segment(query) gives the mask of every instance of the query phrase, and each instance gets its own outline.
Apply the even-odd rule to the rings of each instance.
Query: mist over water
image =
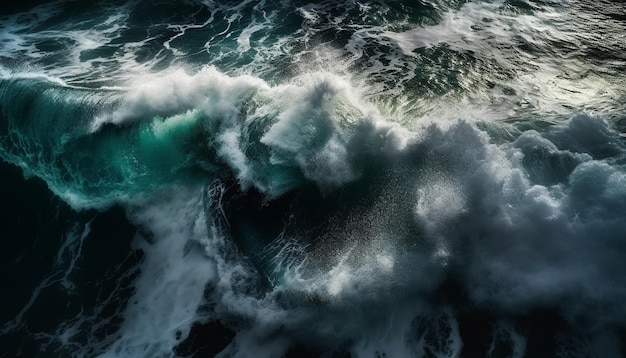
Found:
[[[3,159],[1,277],[3,296],[0,311],[0,356],[145,357],[281,357],[285,356],[416,357],[619,357],[626,354],[626,151],[625,141],[626,7],[614,1],[458,1],[276,2],[247,0],[227,2],[199,1],[120,1],[89,4],[75,0],[0,6],[0,155]]]

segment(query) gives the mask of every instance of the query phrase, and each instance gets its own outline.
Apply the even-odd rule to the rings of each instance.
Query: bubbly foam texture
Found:
[[[599,17],[594,14],[582,22],[579,17],[590,9],[568,8],[549,3],[541,4],[521,2],[513,5],[506,1],[419,5],[417,9],[391,4],[372,6],[351,2],[326,2],[302,5],[242,1],[238,3],[189,2],[184,4],[190,17],[151,24],[150,34],[139,35],[132,20],[148,11],[141,4],[132,2],[120,7],[98,7],[94,15],[106,19],[93,27],[87,18],[72,25],[49,25],[46,21],[62,13],[65,5],[61,3],[38,7],[22,16],[23,21],[16,21],[16,17],[0,18],[7,41],[2,44],[6,62],[11,64],[27,55],[24,71],[41,71],[74,84],[93,87],[122,85],[147,72],[161,72],[166,68],[187,66],[195,73],[208,63],[231,75],[254,74],[275,86],[299,73],[326,70],[345,77],[349,75],[362,87],[369,86],[368,97],[399,120],[414,121],[416,117],[457,120],[457,111],[463,110],[481,120],[486,118],[500,120],[538,115],[552,121],[567,119],[573,108],[616,113],[615,103],[624,103],[625,94],[621,85],[623,59],[616,58],[607,69],[604,62],[592,61],[593,68],[589,69],[589,60],[580,54],[593,46],[595,28],[602,28],[608,34],[624,32],[623,24],[609,17]],[[167,2],[151,10],[158,13],[171,11]],[[461,108],[446,109],[451,103],[462,103]],[[430,60],[431,55],[442,60],[442,65]],[[606,39],[619,48],[619,39]]]
[[[203,210],[198,210],[199,202],[195,191],[188,188],[172,188],[155,201],[140,204],[136,209],[131,209],[128,216],[131,220],[146,228],[146,237],[138,237],[134,242],[147,255],[141,266],[141,275],[135,283],[135,293],[124,313],[125,320],[117,335],[117,339],[101,357],[158,356],[169,351],[177,344],[181,336],[186,337],[193,322],[197,319],[196,312],[203,300],[203,295],[207,282],[213,282],[216,278],[215,264],[204,256],[201,249],[192,243],[205,240],[208,234],[205,218],[199,215]]]
[[[462,344],[452,308],[431,303],[428,298],[451,276],[467,291],[472,304],[507,314],[520,314],[538,306],[558,307],[570,321],[593,318],[599,328],[622,323],[622,302],[626,298],[625,283],[615,272],[622,272],[626,229],[621,216],[626,210],[626,176],[622,162],[626,148],[620,136],[603,119],[583,114],[540,132],[532,130],[520,133],[515,140],[498,145],[473,122],[459,121],[440,125],[432,124],[410,130],[389,122],[346,81],[327,72],[304,75],[285,85],[273,86],[251,76],[229,77],[210,67],[194,74],[179,71],[130,87],[122,101],[115,94],[108,114],[97,116],[87,133],[109,139],[93,142],[95,150],[114,141],[116,152],[133,145],[120,131],[107,132],[106,123],[146,139],[136,153],[158,152],[162,142],[170,152],[182,151],[165,162],[167,167],[185,157],[203,170],[204,179],[182,186],[174,180],[112,198],[127,207],[129,218],[146,232],[136,242],[146,255],[122,324],[103,356],[167,355],[196,320],[220,320],[236,330],[237,336],[222,354],[245,357],[257,352],[281,355],[295,342],[325,341],[323,350],[346,349],[358,356],[375,351],[412,356],[428,350],[450,358],[459,354]],[[270,208],[285,194],[313,184],[321,204],[344,190],[362,192],[365,201],[347,200],[337,210],[324,234],[311,234],[315,229],[288,224],[303,215],[297,211],[285,216],[282,233],[256,246],[267,252],[262,270],[244,256],[229,223],[238,214],[224,201],[230,191],[259,191]],[[147,154],[136,157],[143,176],[163,175]],[[36,174],[52,183],[64,183],[47,170],[55,165],[46,161]],[[524,341],[517,333],[506,333],[516,355],[524,350]],[[80,191],[90,207],[113,199]],[[239,189],[227,188],[220,180],[226,176],[236,177]],[[448,334],[433,341],[433,323]],[[190,137],[197,141],[198,129],[201,135],[198,149],[189,150]],[[102,181],[100,185],[123,189],[128,182],[113,184]],[[78,168],[73,177],[89,176]],[[208,150],[216,157],[200,155]],[[71,200],[61,189],[57,193]]]
[[[510,145],[490,145],[488,136],[469,123],[460,122],[442,129],[434,125],[413,133],[400,130],[382,120],[371,107],[347,99],[354,95],[346,83],[325,76],[303,79],[304,87],[273,88],[261,86],[256,94],[260,104],[272,99],[271,105],[260,106],[246,118],[235,119],[242,109],[221,102],[221,98],[242,98],[235,95],[211,98],[208,118],[222,118],[217,135],[218,151],[245,189],[250,185],[274,198],[295,187],[278,186],[272,179],[274,167],[294,167],[323,190],[347,185],[359,178],[350,143],[382,138],[371,150],[359,154],[373,157],[387,155],[399,164],[417,160],[415,171],[421,174],[385,190],[407,190],[409,195],[392,194],[392,200],[407,200],[413,207],[413,218],[429,242],[400,255],[396,245],[404,246],[396,240],[413,242],[414,238],[393,238],[383,227],[373,226],[365,235],[385,235],[383,240],[374,240],[362,251],[370,253],[362,256],[347,247],[327,271],[311,276],[307,266],[317,261],[305,254],[303,261],[282,269],[281,283],[260,299],[250,295],[248,279],[254,282],[254,269],[217,257],[222,277],[238,275],[241,287],[220,281],[217,299],[222,308],[216,311],[252,320],[251,328],[240,331],[230,349],[231,354],[246,356],[248,349],[260,349],[272,352],[286,349],[289,336],[263,344],[267,334],[283,324],[292,328],[290,335],[309,325],[306,300],[286,309],[277,296],[293,290],[318,297],[332,310],[359,317],[342,302],[382,305],[385,318],[391,309],[412,295],[389,301],[386,292],[421,289],[432,290],[448,271],[460,275],[475,303],[513,313],[522,312],[537,305],[560,306],[565,315],[574,319],[593,312],[595,318],[604,317],[607,323],[620,316],[608,316],[624,297],[623,285],[611,272],[621,266],[619,241],[626,229],[620,219],[626,193],[622,189],[625,176],[620,166],[611,165],[612,161],[623,156],[626,149],[617,134],[602,120],[582,114],[546,133],[526,132]],[[241,140],[253,126],[271,113],[272,118],[257,137],[269,157],[259,158],[244,148]],[[373,331],[366,333],[351,326],[340,328],[336,339],[348,341],[364,335],[379,336],[382,322],[370,322]],[[425,303],[411,302],[405,309],[414,313],[392,323],[393,329],[410,331],[412,320],[423,313]],[[353,347],[355,353],[381,349],[393,352],[398,343],[372,337],[377,344]],[[370,215],[397,215],[399,213],[374,211]],[[448,347],[446,355],[453,356],[460,348]],[[573,305],[561,304],[570,297],[578,297]],[[208,251],[213,253],[215,242],[205,242]],[[290,101],[284,103],[280,94],[288,91]],[[233,88],[241,88],[221,85],[227,93]],[[563,167],[551,166],[554,161],[563,163]],[[388,337],[402,337],[402,333],[395,332]],[[427,279],[415,272],[429,273]],[[271,95],[258,94],[270,90]]]
[[[595,150],[589,145],[580,153],[558,150],[545,142],[553,155],[574,158],[576,163],[565,181],[550,185],[535,184],[528,176],[526,166],[536,164],[523,161],[526,156],[532,156],[530,152],[545,150],[538,145],[524,146],[525,138],[504,146],[489,144],[487,136],[468,123],[461,122],[446,130],[430,126],[405,151],[413,156],[425,151],[420,164],[431,178],[442,178],[435,183],[412,179],[413,194],[403,197],[414,202],[414,218],[430,243],[410,248],[388,236],[379,247],[370,247],[365,251],[378,253],[373,257],[354,258],[352,251],[341,254],[336,266],[312,278],[301,277],[302,265],[286,270],[287,280],[276,287],[274,292],[301,290],[322,299],[328,309],[341,317],[350,315],[350,324],[323,315],[324,327],[320,327],[325,342],[355,342],[350,350],[358,356],[377,351],[402,354],[419,354],[434,342],[398,342],[393,339],[415,335],[415,321],[427,320],[432,308],[418,298],[440,283],[446,273],[459,277],[474,303],[491,310],[515,314],[540,306],[559,307],[565,316],[574,321],[593,318],[597,325],[607,327],[614,323],[620,324],[620,303],[624,298],[624,283],[612,273],[622,267],[623,246],[620,242],[626,229],[620,219],[625,195],[623,169],[589,155]],[[582,125],[596,127],[600,133],[608,126],[601,120],[581,114],[545,136],[571,136]],[[296,314],[308,310],[308,303],[299,303],[284,317],[272,312],[269,316],[288,326],[290,320],[295,335],[304,326],[311,335],[313,322]],[[444,327],[450,331],[449,345],[439,346],[442,356],[456,356],[461,345],[453,317]],[[361,319],[353,306],[344,306],[343,302],[364,307],[374,304],[385,319],[371,315],[361,318],[368,321],[367,328],[350,326]],[[524,337],[503,328],[496,334],[508,334],[514,356],[521,356],[525,349]],[[257,347],[262,337],[251,342],[249,335],[241,333],[234,341],[231,353],[246,356],[246,352],[235,347]],[[333,340],[324,335],[323,329],[329,325],[335,327]],[[385,235],[383,226],[374,228],[370,235]],[[267,332],[265,317],[255,329]],[[315,306],[315,321],[325,309]],[[403,294],[389,297],[385,294],[400,289]],[[395,244],[404,247],[405,252],[392,250]],[[412,291],[421,285],[426,290],[418,294]],[[618,156],[623,156],[625,148],[621,143]],[[414,237],[402,238],[415,245]],[[395,309],[403,313],[400,317],[394,316]]]
[[[303,75],[284,85],[272,87],[260,79],[249,76],[229,77],[209,66],[195,74],[190,75],[181,70],[147,81],[132,87],[117,110],[97,116],[92,123],[92,131],[96,132],[106,123],[128,125],[138,121],[149,122],[160,116],[168,117],[165,122],[175,122],[181,116],[191,121],[203,121],[202,125],[207,132],[207,143],[237,176],[243,188],[252,186],[273,196],[277,196],[291,189],[304,179],[312,181],[322,188],[332,188],[355,179],[359,174],[350,163],[350,147],[354,138],[351,127],[370,125],[373,131],[380,116],[374,107],[358,101],[358,92],[345,81],[328,73],[315,73]],[[288,168],[296,168],[300,174],[288,175]],[[393,132],[389,124],[385,124],[389,133]]]
[[[237,334],[220,356],[279,356],[295,345],[316,346],[321,355],[345,350],[356,356],[458,356],[464,348],[455,300],[497,316],[488,355],[496,356],[503,345],[515,357],[525,356],[528,335],[508,319],[545,307],[557,310],[583,339],[561,349],[607,356],[621,350],[613,327],[624,327],[625,267],[626,146],[619,132],[602,116],[586,113],[571,115],[571,108],[619,108],[623,93],[607,75],[591,74],[577,78],[560,76],[562,67],[575,72],[580,65],[575,58],[553,63],[543,59],[539,33],[549,33],[547,41],[579,42],[573,31],[554,31],[563,9],[547,5],[529,10],[533,16],[513,12],[501,2],[471,3],[436,13],[419,25],[381,15],[399,11],[351,2],[327,2],[265,11],[266,2],[243,1],[237,6],[193,2],[198,18],[154,24],[155,29],[171,31],[114,45],[129,24],[125,15],[142,9],[134,3],[118,11],[102,9],[107,31],[58,29],[48,35],[76,43],[60,67],[31,62],[46,74],[34,77],[2,69],[2,157],[46,181],[51,189],[78,209],[121,204],[140,231],[134,242],[145,254],[120,330],[81,349],[76,336],[89,317],[78,317],[55,332],[54,337],[76,348],[76,355],[129,356],[173,356],[172,349],[188,336],[193,322],[219,321]],[[24,24],[5,17],[3,53],[40,58],[23,27],[34,28],[55,14],[58,4],[35,9]],[[432,72],[432,80],[416,80],[428,51],[438,51],[456,68],[492,69],[493,89],[478,88],[476,77],[448,77]],[[516,38],[522,55],[508,58],[493,49]],[[114,65],[101,65],[108,59],[101,42],[121,52]],[[201,54],[181,41],[202,32]],[[299,27],[291,32],[275,24],[288,15]],[[103,82],[85,74],[96,67],[112,79]],[[80,234],[63,248],[80,254]],[[341,25],[350,32],[328,39],[325,33]],[[148,59],[140,54],[156,42],[160,51]],[[455,290],[440,302],[438,294],[451,284]],[[273,25],[286,33],[272,40]],[[364,25],[347,22],[355,16],[366,20]],[[288,54],[293,63],[274,66]],[[513,70],[532,63],[531,70]],[[192,57],[197,65],[182,65]],[[17,320],[3,330],[22,324]]]
[[[623,297],[624,293],[619,286],[612,286],[600,277],[608,277],[598,273],[620,263],[610,261],[603,248],[598,248],[591,238],[608,243],[623,235],[624,228],[609,211],[619,212],[623,209],[612,200],[595,200],[608,190],[617,198],[623,197],[622,186],[623,175],[618,167],[613,167],[601,159],[559,151],[548,142],[527,144],[525,136],[537,135],[528,132],[509,147],[500,148],[483,144],[465,154],[458,153],[459,165],[448,162],[448,169],[456,177],[463,177],[460,191],[466,196],[464,209],[451,224],[440,225],[418,210],[418,217],[431,224],[426,226],[427,230],[435,229],[431,235],[444,235],[450,244],[472,249],[463,253],[452,253],[452,257],[465,257],[460,262],[474,298],[478,301],[502,306],[507,310],[523,310],[540,302],[556,305],[559,299],[576,296],[579,301],[574,307],[564,307],[568,315],[587,314],[579,311],[578,304],[585,301],[592,306],[586,309],[603,311],[604,307],[592,303],[599,292],[611,291],[609,297]],[[528,179],[527,168],[542,160],[557,161],[560,157],[574,162],[564,181],[548,185],[539,185]],[[581,126],[595,126],[600,133],[606,126],[606,122],[582,115],[574,118],[561,129],[547,135],[556,138],[575,134]],[[465,144],[473,136],[479,142],[483,140],[474,131],[467,128],[463,131]],[[442,145],[444,152],[454,149],[455,140]],[[587,154],[594,152],[593,144],[577,150]],[[616,153],[624,154],[624,145],[620,142]],[[586,259],[596,263],[590,266],[581,265]],[[604,137],[605,143],[615,136],[614,132]],[[600,275],[584,284],[579,284],[595,274]],[[541,170],[550,171],[555,169],[547,165]],[[587,181],[592,170],[594,181]],[[598,232],[599,227],[607,228],[606,232]],[[438,202],[431,204],[437,210]],[[591,212],[599,215],[587,216]]]

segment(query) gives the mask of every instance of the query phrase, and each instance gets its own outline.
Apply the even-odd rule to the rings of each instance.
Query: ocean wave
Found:
[[[104,356],[163,355],[188,334],[194,321],[218,320],[237,333],[222,355],[282,354],[296,342],[317,343],[324,353],[344,349],[358,355],[379,350],[404,355],[429,350],[445,356],[459,355],[462,344],[453,304],[435,299],[445,285],[457,287],[462,303],[506,317],[524,314],[541,306],[558,310],[572,326],[578,321],[593,320],[596,330],[624,324],[619,313],[626,294],[619,272],[623,271],[626,189],[624,163],[626,144],[606,120],[585,114],[574,115],[570,120],[538,130],[510,129],[516,135],[499,138],[488,128],[502,124],[458,120],[408,129],[389,121],[347,81],[328,73],[312,73],[296,78],[290,83],[274,87],[253,76],[229,77],[210,67],[192,75],[179,70],[122,89],[102,91],[72,88],[45,78],[5,77],[0,94],[3,106],[3,157],[45,180],[53,191],[77,207],[105,207],[115,203],[125,206],[130,220],[145,232],[136,242],[146,255],[123,324]],[[433,341],[431,319],[447,334]],[[514,330],[508,330],[507,339],[520,340]]]
[[[399,356],[438,357],[479,356],[618,356],[623,353],[626,237],[626,143],[624,139],[624,68],[621,9],[608,5],[597,12],[588,2],[484,1],[271,2],[246,0],[226,2],[198,1],[145,3],[137,1],[92,5],[63,0],[0,16],[0,158],[45,181],[50,190],[78,212],[61,239],[50,268],[21,310],[0,329],[1,336],[20,331],[41,345],[42,354],[115,357],[222,356]],[[120,257],[111,259],[112,284],[103,287],[90,307],[73,307],[56,327],[31,330],[31,310],[53,290],[61,296],[82,293],[80,276],[91,240],[115,244],[117,230],[107,231],[94,210],[107,213],[120,207],[130,224],[132,241]],[[596,29],[601,29],[607,41],[597,39]],[[118,217],[110,226],[124,225]]]

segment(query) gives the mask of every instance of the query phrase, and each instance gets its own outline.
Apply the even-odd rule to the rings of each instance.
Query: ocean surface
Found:
[[[626,348],[626,3],[614,0],[483,0],[210,1],[190,0],[24,1],[0,4],[0,358],[8,357],[625,357]]]

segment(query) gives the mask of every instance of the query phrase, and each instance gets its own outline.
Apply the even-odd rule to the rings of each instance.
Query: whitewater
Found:
[[[0,155],[2,159],[0,287],[0,357],[622,357],[626,351],[626,6],[612,0],[368,1],[160,1],[122,0],[94,3],[62,0],[0,5]]]

